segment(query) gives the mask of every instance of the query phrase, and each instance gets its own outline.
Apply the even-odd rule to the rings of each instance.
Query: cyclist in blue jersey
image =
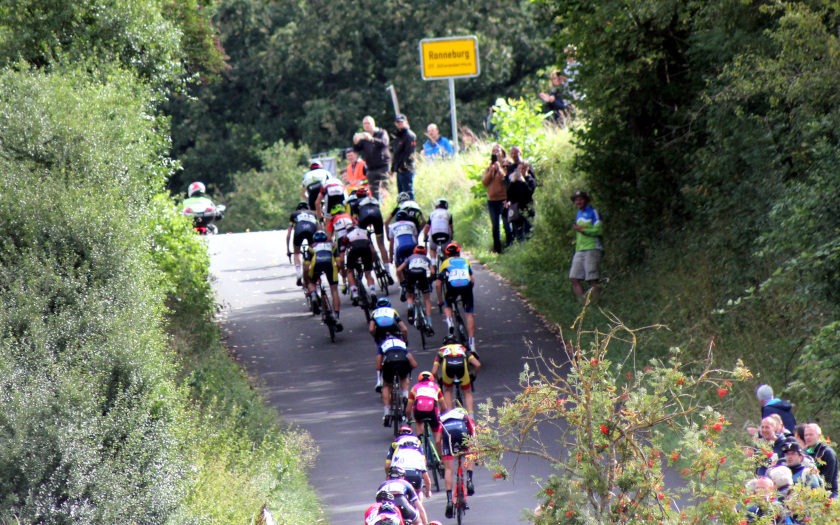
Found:
[[[418,229],[405,210],[399,210],[395,216],[395,222],[388,227],[389,236],[392,255],[391,259],[397,268],[412,254],[414,249],[418,245],[417,241],[419,233]],[[396,273],[401,289],[400,300],[405,302],[406,298],[406,288],[405,279],[403,273],[398,269]]]
[[[475,352],[475,328],[473,287],[474,289],[474,275],[468,260],[461,256],[460,246],[452,241],[444,250],[445,258],[438,271],[438,279],[444,284],[444,313],[450,335],[454,334],[452,306],[459,297],[463,300],[464,310],[463,314],[467,331],[469,351]]]

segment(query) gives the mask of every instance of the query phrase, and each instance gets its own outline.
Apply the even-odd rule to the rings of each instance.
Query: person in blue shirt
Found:
[[[423,153],[427,160],[451,157],[454,155],[454,148],[450,141],[445,137],[441,136],[437,125],[432,123],[427,126],[426,133],[428,140],[425,141],[423,147]]]

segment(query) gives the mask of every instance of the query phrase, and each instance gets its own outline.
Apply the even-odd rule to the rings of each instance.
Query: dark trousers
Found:
[[[494,201],[487,200],[487,203],[491,221],[493,241],[493,250],[498,253],[502,253],[502,248],[500,234],[499,221],[501,220],[505,235],[505,245],[509,246],[512,239],[511,228],[507,218],[507,211],[504,207],[504,200]]]
[[[379,201],[380,197],[380,190],[383,186],[387,187],[388,173],[388,166],[373,169],[369,168],[367,174],[369,186],[370,194]]]
[[[410,196],[412,201],[414,199],[414,193],[413,184],[414,172],[407,171],[405,172],[397,172],[397,179],[398,193],[407,192]]]

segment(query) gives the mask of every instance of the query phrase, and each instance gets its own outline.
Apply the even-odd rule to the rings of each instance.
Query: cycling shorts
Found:
[[[459,296],[462,299],[465,313],[474,313],[474,306],[473,285],[471,282],[468,286],[454,287],[447,284],[445,288],[444,301],[445,305],[451,308]]]
[[[360,271],[371,270],[373,265],[373,259],[369,244],[362,247],[355,247],[351,246],[349,250],[347,250],[346,255],[347,268],[353,270],[359,267],[358,261],[362,261]]]
[[[417,272],[405,271],[406,286],[408,291],[413,292],[415,284],[421,293],[429,294],[431,291],[431,285],[425,271],[419,271]]]
[[[415,409],[413,411],[413,415],[416,422],[421,424],[427,421],[429,422],[432,432],[437,433],[441,431],[441,424],[438,412],[437,410],[423,411]]]
[[[470,379],[468,363],[466,358],[462,357],[450,357],[442,359],[441,364],[441,376],[443,383],[446,387],[453,386],[455,378],[459,379],[462,390],[470,390]]]
[[[414,469],[405,469],[405,477],[404,479],[410,483],[418,493],[420,492],[423,484],[423,471]]]
[[[308,204],[310,210],[316,210],[317,201],[322,187],[322,183],[319,182],[311,184],[307,187]]]
[[[332,210],[335,206],[339,205],[343,205],[345,201],[344,196],[339,194],[340,195],[327,195],[324,200],[325,204],[325,215],[331,215]]]
[[[309,269],[309,278],[310,282],[316,282],[322,273],[327,276],[327,280],[330,286],[338,284],[338,271],[334,261],[322,261],[310,264]]]
[[[407,378],[412,369],[407,353],[400,350],[390,350],[383,356],[382,367],[383,383],[390,384],[396,375],[400,380]]]
[[[408,500],[405,495],[401,494],[394,497],[394,504],[400,511],[405,523],[419,523],[419,514],[413,505]]]
[[[318,227],[315,224],[310,222],[296,224],[294,228],[293,246],[299,249],[305,239],[311,246],[313,242],[313,236]]]
[[[442,459],[447,460],[452,459],[455,454],[468,451],[469,447],[466,443],[469,438],[469,435],[464,423],[456,425],[443,425],[442,448]]]
[[[384,223],[380,208],[373,205],[367,205],[360,208],[358,214],[358,225],[363,228],[367,229],[369,226],[373,226],[373,230],[376,235],[383,235],[384,229]]]
[[[407,258],[413,254],[413,251],[416,246],[416,242],[414,243],[399,246],[395,251],[395,262],[396,266],[401,265]]]
[[[451,238],[449,234],[444,232],[439,232],[431,235],[431,241],[433,245],[433,249],[442,250],[450,242]]]

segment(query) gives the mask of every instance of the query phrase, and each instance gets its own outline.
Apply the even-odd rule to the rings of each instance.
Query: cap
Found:
[[[571,195],[570,200],[574,202],[578,197],[581,197],[589,201],[590,199],[589,195],[586,192],[582,190],[577,190]]]
[[[395,122],[403,122],[407,120],[407,117],[403,114],[397,114],[395,117]]]
[[[792,451],[799,453],[801,453],[801,449],[799,443],[794,440],[790,440],[792,441],[787,441],[783,444],[781,449],[783,453],[787,452]]]

